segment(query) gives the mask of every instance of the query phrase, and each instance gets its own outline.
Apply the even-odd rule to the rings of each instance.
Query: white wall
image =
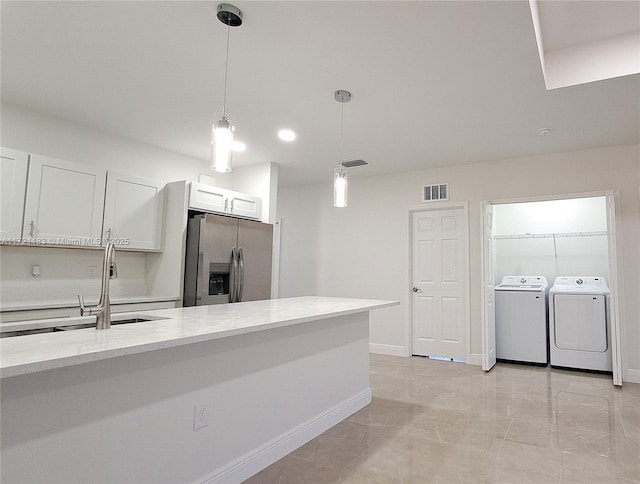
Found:
[[[269,223],[275,223],[276,217],[277,195],[278,171],[278,165],[274,163],[266,163],[255,166],[247,167],[241,167],[233,170],[231,174],[231,186],[226,187],[234,190],[260,197],[263,199],[261,221]]]
[[[279,193],[278,216],[282,218],[282,260],[280,278],[280,297],[309,294],[382,298],[401,300],[401,306],[385,310],[371,321],[371,340],[373,349],[398,354],[409,354],[408,340],[409,330],[408,305],[411,287],[408,275],[408,240],[407,207],[420,204],[422,186],[433,182],[449,182],[451,201],[469,201],[470,264],[471,354],[481,354],[481,293],[480,260],[481,202],[566,194],[618,190],[618,217],[623,305],[621,311],[624,370],[640,370],[640,326],[638,305],[639,283],[640,208],[638,198],[639,146],[619,146],[607,148],[491,162],[394,174],[382,177],[350,178],[349,208],[336,210],[332,205],[331,172],[327,173],[327,184],[281,188]]]
[[[505,275],[544,275],[551,286],[557,276],[586,275],[599,276],[609,280],[606,197],[584,198],[523,203],[501,204],[494,206],[494,218],[496,231],[495,250],[495,283],[499,283]]]
[[[591,197],[587,198],[581,198],[520,203],[499,204],[494,207],[495,235],[539,234],[556,233],[595,232],[607,230],[606,206],[606,197]]]
[[[150,145],[138,142],[87,126],[6,104],[2,104],[1,144],[5,147],[91,165],[124,173],[165,182],[180,180],[197,180],[199,174],[209,172],[207,161],[186,156]]]

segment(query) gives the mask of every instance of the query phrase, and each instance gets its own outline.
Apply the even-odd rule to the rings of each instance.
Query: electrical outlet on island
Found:
[[[195,431],[208,426],[208,408],[204,405],[194,405],[194,411],[193,430]]]

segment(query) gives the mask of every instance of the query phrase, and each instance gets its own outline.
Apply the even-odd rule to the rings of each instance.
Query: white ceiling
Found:
[[[640,22],[640,2],[633,0],[613,1],[545,0],[538,2],[542,32],[544,39],[545,49],[550,51],[598,41],[638,31]]]
[[[639,142],[640,122],[640,76],[633,75],[549,91],[545,89],[528,2],[340,1],[232,2],[244,12],[244,25],[231,31],[227,109],[236,119],[236,138],[247,143],[247,151],[233,156],[236,167],[267,162],[279,163],[281,185],[329,181],[340,151],[340,104],[333,99],[335,89],[351,90],[353,100],[344,106],[344,159],[364,158],[370,165],[350,170],[352,177]],[[202,159],[204,174],[208,169],[211,115],[222,108],[226,27],[215,18],[216,2],[191,1],[29,2],[1,1],[1,101],[59,116]],[[277,140],[276,131],[285,126],[297,131],[297,141],[289,145]],[[538,128],[553,128],[552,136],[539,137]]]

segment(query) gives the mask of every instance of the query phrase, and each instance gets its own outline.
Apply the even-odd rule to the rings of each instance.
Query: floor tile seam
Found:
[[[375,479],[368,475],[359,473],[357,471],[355,468],[353,472],[346,475],[339,474],[338,479],[338,483],[346,482],[344,480],[344,479],[352,476],[354,477],[358,477],[364,479],[368,482],[371,482],[379,484],[389,484],[386,482]],[[312,483],[307,483],[310,484]]]
[[[580,410],[587,411],[604,415],[608,414],[613,409],[618,409],[618,407],[612,403],[608,402],[607,405],[598,405],[582,403],[577,403],[561,401],[556,401],[556,407],[560,409],[561,408],[573,408],[573,410]]]
[[[567,431],[572,432],[576,435],[590,436],[592,437],[596,436],[599,437],[605,437],[616,438],[616,432],[585,429],[578,427],[572,426],[561,431]],[[627,438],[623,431],[622,433],[622,437]],[[630,440],[636,440],[635,438]]]
[[[632,438],[634,437],[629,437],[629,433],[632,433],[629,431],[628,433],[625,423],[625,419],[623,418],[619,408],[616,408],[616,413],[619,419],[620,423],[621,424],[624,436],[628,438]]]
[[[510,431],[513,424],[513,418],[511,418],[509,424],[509,425],[497,449],[496,448],[496,453],[498,453],[501,449]]]
[[[431,416],[427,415],[418,419],[417,421],[425,421],[433,423],[439,423],[455,425],[466,425],[473,428],[476,425],[489,425],[501,423],[500,420],[505,422],[501,422],[506,424],[508,420],[510,424],[513,419],[512,417],[497,415],[492,415],[472,414],[474,415],[465,414],[464,417],[459,417],[457,418],[453,417]],[[470,417],[470,421],[466,419]]]
[[[342,467],[338,473],[338,477],[339,481],[344,478],[343,472],[347,470],[351,467],[353,467],[353,471],[347,475],[353,475],[384,484],[383,481],[379,481],[374,479],[369,476],[357,473],[358,466],[357,465],[358,461],[362,458],[373,449],[374,446],[379,444],[383,439],[391,439],[391,437],[384,434],[381,438],[377,439],[376,442],[371,444],[363,451],[350,460],[349,463]]]
[[[375,438],[373,442],[372,443],[368,445],[367,449],[369,449],[373,444],[378,442],[380,441],[387,436],[386,432],[385,434],[381,434],[379,437]],[[370,428],[370,424],[364,424],[357,422],[348,422],[352,425],[354,425],[363,428],[361,429],[366,429]]]
[[[560,437],[560,434],[565,433],[577,436],[604,437],[608,437],[615,438],[617,433],[619,433],[622,437],[627,438],[623,431],[620,432],[615,432],[615,429],[611,431],[607,431],[595,429],[587,429],[583,428],[579,425],[570,425],[562,424],[562,425],[554,427],[552,432],[556,437]]]
[[[545,423],[552,427],[554,427],[581,428],[577,426],[581,423],[579,422],[572,421],[570,422],[562,422],[565,420],[565,416],[561,416],[561,418],[558,418],[558,415],[554,415],[550,421],[547,417],[535,416],[530,417],[526,416],[514,415],[513,416],[509,416],[509,418],[520,421],[530,422],[533,421],[538,421],[538,423]],[[598,432],[600,431],[595,430],[591,430],[591,432]],[[599,432],[601,433],[609,433],[608,430],[607,432]]]

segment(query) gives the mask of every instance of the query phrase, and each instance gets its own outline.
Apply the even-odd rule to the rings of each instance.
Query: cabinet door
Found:
[[[161,250],[164,215],[164,183],[142,178],[134,177],[108,171],[107,178],[104,212],[103,238],[113,240],[118,248],[134,250]]]
[[[0,147],[0,243],[19,243],[22,231],[28,164],[28,154],[23,152],[8,149]]]
[[[30,158],[23,233],[23,239],[32,244],[45,244],[83,246],[99,246],[101,242],[101,233],[106,171],[94,167],[32,154]]]
[[[208,185],[192,182],[190,187],[189,202],[189,208],[210,212],[226,213],[228,209],[229,197],[229,190]]]
[[[231,192],[230,195],[231,199],[229,205],[229,213],[241,217],[247,218],[260,219],[261,215],[261,201],[259,198],[236,192]]]

